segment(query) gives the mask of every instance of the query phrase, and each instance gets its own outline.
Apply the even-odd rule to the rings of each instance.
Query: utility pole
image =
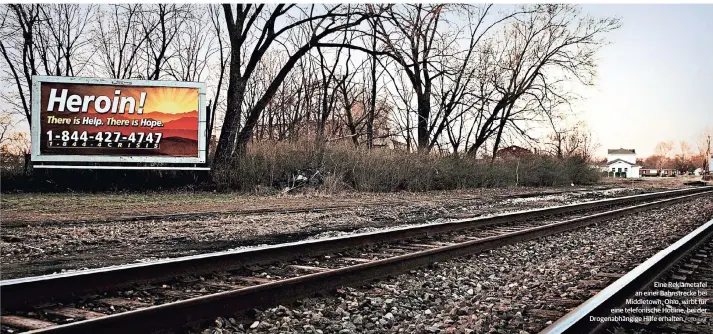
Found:
[[[711,137],[712,136],[708,135],[707,142],[707,146],[706,155],[704,161],[704,175],[710,175],[711,165],[710,167],[711,155],[711,149],[710,145],[711,141]]]

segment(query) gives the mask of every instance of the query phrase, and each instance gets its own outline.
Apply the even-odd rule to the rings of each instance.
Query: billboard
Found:
[[[206,140],[205,83],[160,81],[104,79],[68,77],[33,76],[32,132],[32,160],[39,162],[109,162],[187,164],[200,164],[206,162]]]

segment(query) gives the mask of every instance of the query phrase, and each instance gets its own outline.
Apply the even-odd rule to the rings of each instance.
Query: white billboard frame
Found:
[[[94,163],[101,162],[126,163],[149,163],[172,164],[205,164],[207,159],[206,145],[207,135],[207,117],[205,100],[206,96],[206,84],[202,82],[189,82],[154,80],[118,79],[79,77],[44,76],[36,75],[32,77],[32,93],[34,98],[32,102],[31,151],[31,161],[36,162],[67,162],[71,163],[82,162]],[[41,110],[41,83],[53,83],[128,86],[164,87],[185,88],[195,88],[199,89],[198,120],[198,157],[170,157],[148,156],[105,156],[40,154],[41,122],[40,118]],[[92,166],[92,168],[102,169],[102,166]],[[176,170],[182,168],[177,166]]]

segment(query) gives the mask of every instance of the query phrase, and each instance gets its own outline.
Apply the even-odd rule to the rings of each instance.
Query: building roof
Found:
[[[622,162],[627,164],[631,166],[632,167],[640,167],[642,166],[638,165],[632,163],[628,161],[623,160],[618,158],[618,159],[613,160],[607,163],[607,166],[611,165],[618,162]]]
[[[622,148],[618,149],[608,149],[608,154],[635,154],[635,149],[625,149]]]
[[[532,154],[533,153],[529,150],[516,145],[512,145],[498,150],[497,155],[519,156]]]

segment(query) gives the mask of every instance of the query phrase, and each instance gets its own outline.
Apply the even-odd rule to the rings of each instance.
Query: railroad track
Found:
[[[713,186],[624,197],[485,217],[394,229],[348,236],[276,245],[247,250],[199,255],[157,262],[1,281],[2,332],[29,330],[38,333],[103,333],[150,332],[178,327],[246,309],[271,306],[336,287],[364,282],[455,257],[570,230],[665,204],[713,193]]]
[[[311,213],[316,213],[357,208],[353,204],[347,203],[322,206],[295,208],[296,207],[248,209],[213,211],[185,212],[166,214],[134,215],[122,216],[103,219],[83,220],[66,221],[58,220],[39,221],[34,222],[25,220],[3,221],[3,226],[8,227],[26,226],[29,224],[36,227],[40,227],[56,225],[67,226],[75,225],[96,224],[158,220],[170,220],[210,218],[231,215],[284,214]],[[565,194],[584,194],[599,191],[604,191],[614,189],[619,189],[616,187],[597,187],[597,188],[548,191],[509,195],[507,196],[496,196],[491,199],[500,200],[518,198],[527,198]],[[408,205],[413,203],[406,200],[395,201],[371,203],[361,203],[358,208],[362,208],[377,207],[387,205]],[[484,200],[484,198],[479,196],[464,196],[449,199],[454,202],[470,202],[478,200]]]
[[[665,249],[656,254],[608,286],[603,290],[540,332],[542,334],[578,333],[713,333],[713,316],[710,308],[713,291],[713,219]]]

